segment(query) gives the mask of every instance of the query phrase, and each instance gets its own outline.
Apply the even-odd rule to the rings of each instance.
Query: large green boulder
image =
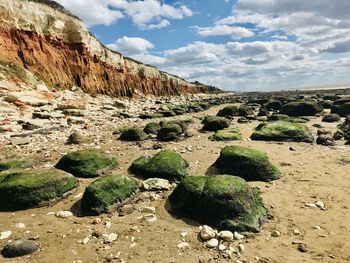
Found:
[[[266,108],[269,110],[280,110],[282,106],[282,105],[281,101],[277,100],[271,100],[273,101],[269,101],[266,105]]]
[[[91,178],[99,176],[105,171],[116,167],[118,163],[116,159],[102,152],[94,150],[83,150],[69,153],[63,156],[56,165],[56,168],[70,173],[77,177],[87,178]]]
[[[125,130],[121,133],[121,134],[119,139],[123,141],[141,141],[145,139],[146,139],[147,136],[145,132],[140,128],[129,128]]]
[[[0,161],[0,172],[7,170],[13,169],[24,168],[28,167],[29,164],[28,161],[21,159],[12,159],[10,160],[6,160]]]
[[[143,131],[147,134],[157,134],[158,132],[161,128],[160,124],[159,123],[151,122],[152,123],[148,123],[144,128]]]
[[[295,116],[293,117],[302,116],[313,116],[317,114],[318,113],[322,112],[322,108],[317,102],[313,101],[297,101],[295,102],[291,102],[283,105],[280,111],[281,114],[285,114],[289,116]]]
[[[219,130],[214,133],[210,138],[212,141],[224,141],[241,140],[242,138],[242,136],[240,132],[239,128],[224,128],[226,129]]]
[[[340,116],[345,117],[349,115],[350,115],[350,102],[346,102],[348,103],[345,103],[339,106],[338,113]]]
[[[166,179],[172,181],[181,181],[184,177],[188,175],[188,169],[189,165],[187,161],[182,158],[179,154],[174,151],[170,150],[165,150],[158,152],[155,156],[151,157],[142,156],[133,162],[130,168],[131,172],[144,178],[161,178]]]
[[[170,211],[178,216],[182,216],[197,220],[202,224],[207,224],[220,229],[235,231],[244,231],[255,232],[259,231],[260,223],[266,217],[267,211],[260,196],[260,192],[257,188],[253,188],[248,185],[245,180],[236,176],[228,175],[219,175],[215,176],[188,176],[177,186],[169,197]]]
[[[214,165],[218,170],[221,174],[228,174],[238,176],[244,179],[249,181],[253,180],[264,181],[269,181],[277,179],[282,175],[279,169],[270,163],[266,154],[262,152],[255,149],[239,146],[227,146],[222,149],[219,157],[214,164]]]
[[[312,142],[313,138],[309,130],[306,126],[302,124],[282,121],[277,121],[273,122],[262,123],[257,126],[251,137],[252,140],[273,141],[286,141],[307,142]]]
[[[241,105],[238,110],[239,114],[239,116],[247,116],[254,115],[254,111],[252,107],[248,105]]]
[[[174,123],[165,123],[167,124],[163,124],[160,130],[158,131],[157,135],[157,139],[161,141],[171,141],[178,140],[183,132],[183,131],[182,127],[178,124]]]
[[[227,106],[217,112],[217,116],[224,117],[230,117],[237,116],[238,114],[238,107],[236,106]]]
[[[202,122],[203,125],[204,123],[203,130],[208,131],[215,131],[230,127],[230,120],[227,119],[223,117],[213,116],[207,116]]]
[[[350,103],[350,98],[343,98],[338,100],[337,100],[333,102],[331,109],[331,113],[336,113],[340,114],[338,112],[340,107],[344,104],[346,103]]]
[[[126,176],[120,175],[116,175],[112,174],[100,178],[92,183],[86,188],[81,201],[81,206],[84,212],[92,214],[99,214],[107,212],[110,206],[121,202],[132,196],[138,189],[138,184],[136,180],[132,178]]]
[[[29,208],[53,201],[61,199],[77,186],[78,182],[77,178],[66,172],[55,169],[37,169],[29,170],[20,169],[16,170],[10,170],[0,173],[0,208],[20,209],[25,208]]]
[[[272,114],[268,119],[268,121],[290,121],[290,117],[288,115],[282,114]]]

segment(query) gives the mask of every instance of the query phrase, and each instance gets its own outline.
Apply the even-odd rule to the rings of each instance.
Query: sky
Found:
[[[226,90],[249,91],[262,91],[288,89],[350,82],[350,0],[190,0],[186,1],[162,0],[55,0],[66,8],[81,18],[98,39],[109,48],[147,64],[155,65],[160,69],[192,81],[196,80]]]

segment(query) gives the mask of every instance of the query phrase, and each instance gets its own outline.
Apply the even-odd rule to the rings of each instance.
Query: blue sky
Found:
[[[350,82],[350,0],[319,0],[315,1],[295,0],[191,0],[187,1],[153,0],[57,0],[71,12],[82,18],[89,28],[103,44],[126,55],[192,81],[196,80],[227,90],[268,90],[289,89],[308,86],[344,83]]]

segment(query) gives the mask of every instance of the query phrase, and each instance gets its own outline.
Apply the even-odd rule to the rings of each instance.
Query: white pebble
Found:
[[[182,250],[187,249],[191,248],[190,247],[188,243],[186,242],[182,242],[178,244],[177,247],[177,248]]]
[[[218,233],[218,237],[223,240],[226,241],[233,241],[234,237],[234,234],[230,231],[221,231]]]
[[[12,232],[13,231],[4,231],[0,233],[0,240],[5,239],[11,236]]]
[[[219,241],[215,238],[210,239],[206,244],[206,247],[209,248],[214,248],[218,246],[219,245]]]
[[[69,211],[60,211],[56,213],[56,217],[63,218],[65,218],[73,216],[73,213]]]
[[[236,240],[240,240],[245,238],[245,236],[235,231],[234,234],[234,236]]]

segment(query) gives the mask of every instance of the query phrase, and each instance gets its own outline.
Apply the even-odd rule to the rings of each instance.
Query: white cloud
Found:
[[[199,35],[206,36],[222,36],[226,35],[230,36],[235,39],[245,38],[254,36],[254,32],[243,27],[232,26],[224,25],[216,25],[212,27],[198,27],[196,28]]]
[[[107,47],[123,54],[123,55],[130,56],[135,55],[144,54],[148,53],[148,49],[150,49],[154,48],[154,45],[150,42],[145,39],[136,37],[131,37],[123,36],[123,37],[118,39],[118,40],[111,44],[108,44]]]
[[[179,20],[193,15],[193,11],[184,5],[177,7],[167,4],[165,4],[158,0],[139,0],[137,1],[129,0],[58,0],[56,1],[61,4],[66,8],[83,19],[88,25],[93,25],[102,24],[109,25],[123,18],[128,17],[132,20],[134,24],[143,29],[157,29],[165,27],[171,23],[167,20],[175,19]]]

